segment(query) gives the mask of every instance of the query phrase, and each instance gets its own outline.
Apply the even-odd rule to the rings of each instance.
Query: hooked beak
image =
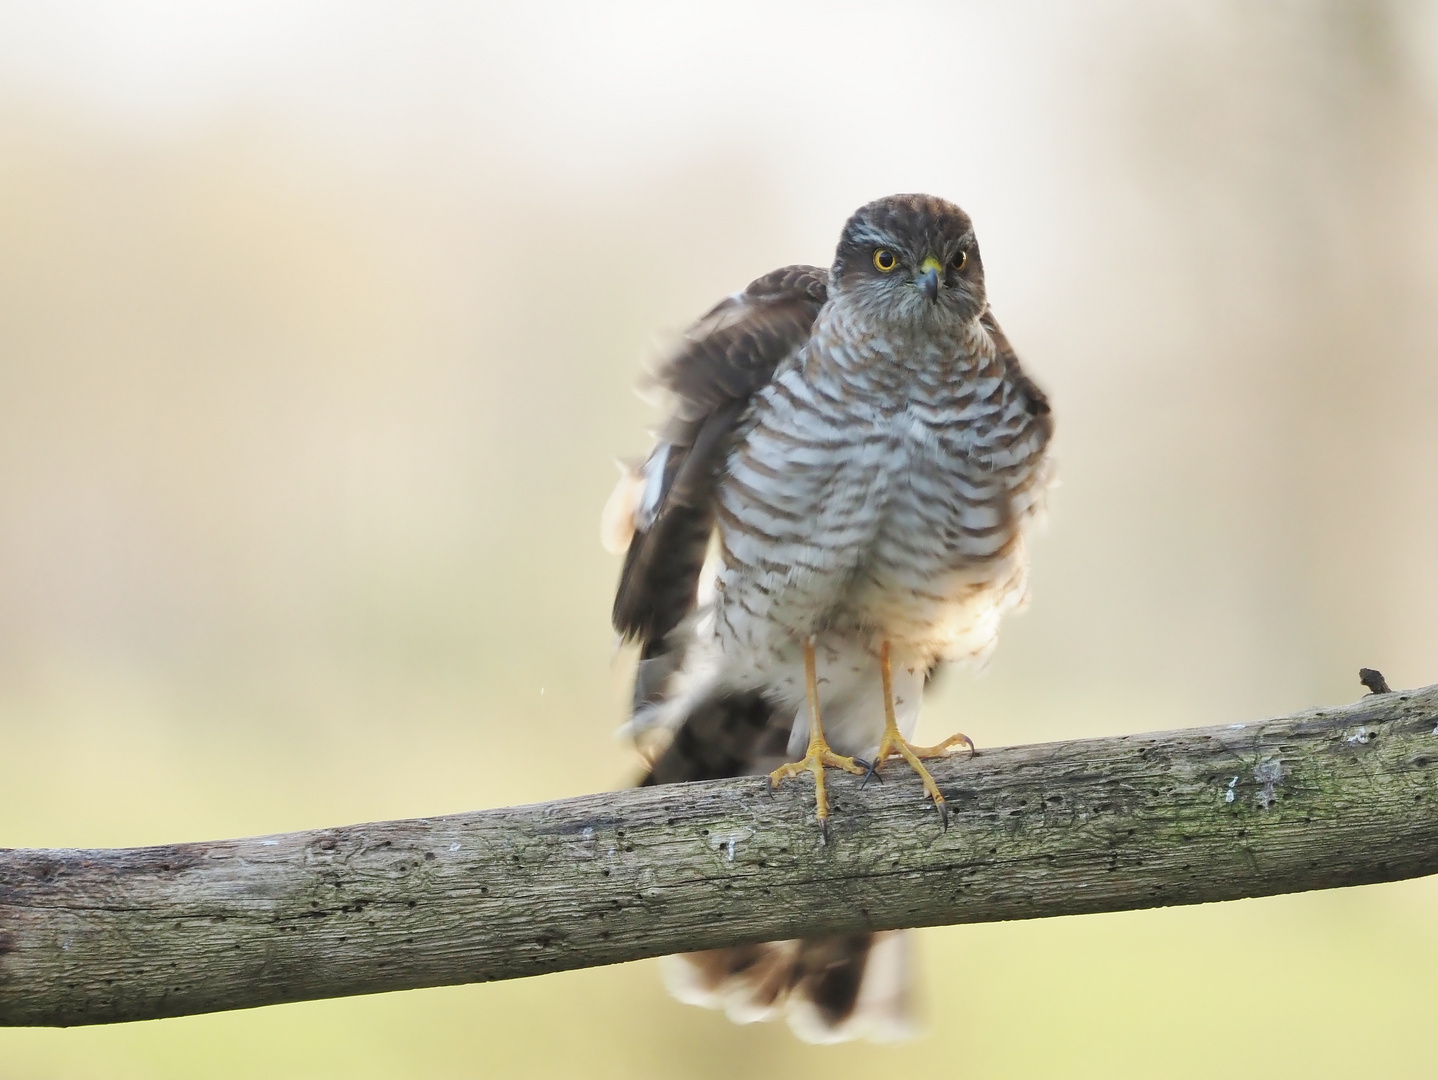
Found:
[[[940,277],[943,267],[934,257],[930,256],[924,260],[920,267],[920,272],[915,283],[923,292],[929,301],[933,302],[937,300],[940,284]]]

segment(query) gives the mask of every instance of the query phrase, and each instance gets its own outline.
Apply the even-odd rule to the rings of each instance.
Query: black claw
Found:
[[[949,826],[949,811],[946,802],[940,802],[935,804],[940,814],[943,831],[946,832]]]
[[[866,762],[862,759],[856,758],[857,762],[864,765],[866,770],[865,774],[861,782],[861,790],[865,787],[871,778],[876,779],[881,783],[884,781],[878,771],[879,760],[877,758],[871,762]]]
[[[830,838],[829,823],[827,818],[820,818],[818,822],[822,840],[824,845],[827,846]]]

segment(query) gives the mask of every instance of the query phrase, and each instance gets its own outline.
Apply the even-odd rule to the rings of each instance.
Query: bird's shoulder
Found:
[[[980,319],[981,324],[994,343],[996,354],[1004,367],[1006,376],[1023,400],[1028,411],[1033,418],[1042,420],[1047,424],[1051,424],[1051,406],[1047,395],[1024,370],[1015,351],[990,307],[985,309]]]
[[[808,265],[791,265],[774,270],[752,281],[745,289],[725,298],[687,328],[676,345],[655,369],[650,381],[673,396],[674,419],[690,424],[732,403],[743,401],[769,382],[779,364],[803,346],[828,295],[828,270]]]

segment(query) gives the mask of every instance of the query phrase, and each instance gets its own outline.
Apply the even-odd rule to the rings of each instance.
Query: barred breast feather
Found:
[[[1024,526],[1040,506],[1046,474],[1043,452],[1049,433],[1047,405],[1030,383],[1020,378],[992,319],[970,326],[960,341],[882,342],[847,325],[843,313],[826,309],[804,351],[758,393],[717,487],[722,562],[714,619],[726,652],[762,668],[770,657],[791,661],[795,642],[810,634],[856,640],[874,651],[883,638],[906,663],[926,669],[940,660],[981,655],[993,645],[999,615],[1021,599],[1025,583]]]

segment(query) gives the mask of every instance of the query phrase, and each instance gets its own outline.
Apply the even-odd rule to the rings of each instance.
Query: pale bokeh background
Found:
[[[625,784],[636,762],[612,736],[627,688],[606,619],[617,561],[599,550],[596,521],[620,455],[642,451],[649,414],[630,390],[655,341],[755,275],[789,261],[827,262],[844,216],[878,194],[925,189],[958,200],[976,218],[997,313],[1056,407],[1063,484],[1035,556],[1032,610],[1011,622],[988,672],[947,678],[923,723],[935,737],[961,725],[984,745],[1237,720],[1359,697],[1356,668],[1377,665],[1397,687],[1438,680],[1438,7],[1416,2],[988,4],[113,4],[0,2],[0,846],[129,845],[278,831],[547,799]],[[616,1076],[975,1076],[1430,1076],[1438,886],[1422,882],[1206,907],[921,933],[932,1036],[902,1050],[804,1048],[774,1025],[744,1029],[666,999],[652,963],[527,980],[89,1030],[0,1032],[0,1078]]]

